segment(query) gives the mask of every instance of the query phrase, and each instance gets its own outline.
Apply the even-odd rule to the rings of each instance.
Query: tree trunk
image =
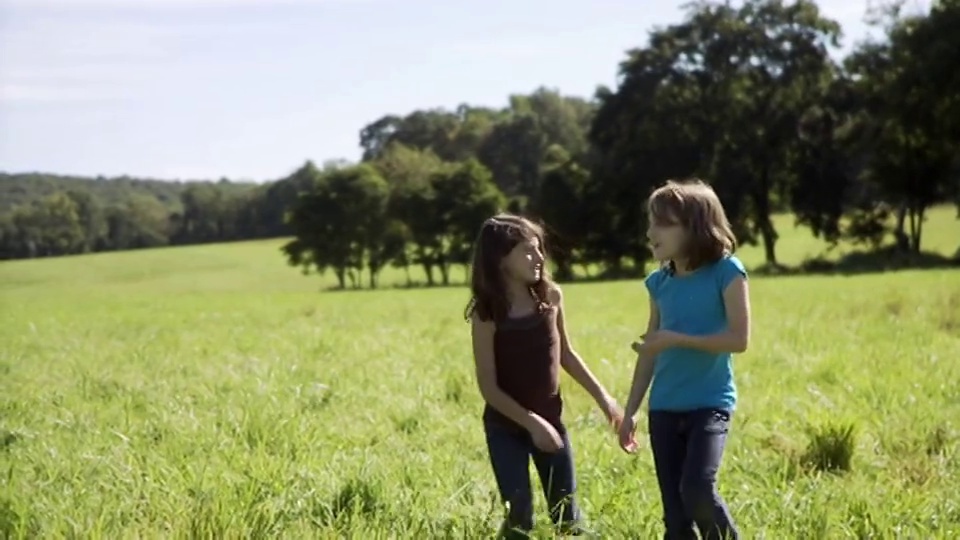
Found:
[[[775,248],[778,236],[770,217],[771,211],[767,177],[769,173],[765,170],[762,174],[761,188],[753,192],[753,198],[756,210],[756,224],[762,238],[764,249],[765,257],[767,264],[775,267],[780,265],[777,260]]]
[[[610,277],[619,278],[622,274],[622,261],[620,256],[615,257],[609,257],[605,262],[605,266],[608,273]]]
[[[902,203],[898,206],[896,225],[893,232],[896,242],[897,250],[903,252],[908,252],[910,249],[910,241],[908,236],[905,232],[905,223],[908,209],[906,203]]]
[[[912,206],[909,212],[910,232],[910,250],[914,253],[919,254],[920,250],[922,233],[925,210],[921,205]]]
[[[558,281],[570,281],[573,277],[573,273],[571,261],[566,257],[555,257],[554,258],[557,268],[555,276]]]
[[[428,262],[422,262],[422,266],[425,272],[427,280],[427,286],[433,286],[434,284],[433,268],[433,264]]]
[[[445,286],[449,285],[449,269],[450,271],[449,264],[445,261],[441,261],[438,265],[441,273],[442,283]]]
[[[369,286],[372,290],[377,288],[377,275],[379,267],[375,265],[370,265],[368,268],[369,275],[368,278]]]
[[[766,262],[772,266],[779,266],[779,264],[776,257],[775,246],[777,239],[777,234],[768,215],[767,217],[761,218],[759,225],[763,242]]]
[[[433,268],[434,264],[433,258],[427,254],[427,250],[422,245],[418,245],[417,248],[416,256],[423,268],[426,275],[427,283],[428,286],[433,286],[434,284]]]

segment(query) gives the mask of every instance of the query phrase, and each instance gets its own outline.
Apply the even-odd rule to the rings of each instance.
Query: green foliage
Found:
[[[627,52],[616,89],[600,88],[590,101],[540,86],[528,94],[511,94],[502,109],[462,104],[454,109],[432,108],[382,116],[360,129],[361,164],[308,162],[286,177],[260,185],[231,181],[171,183],[132,179],[76,179],[37,174],[0,175],[0,259],[29,258],[156,246],[293,236],[285,252],[290,263],[303,268],[333,269],[342,287],[357,286],[364,271],[372,287],[384,267],[423,268],[428,284],[450,283],[449,268],[468,259],[473,231],[488,214],[505,208],[546,222],[560,277],[571,277],[578,266],[609,276],[637,275],[648,261],[644,199],[666,179],[699,176],[711,183],[722,200],[741,245],[762,245],[768,269],[783,271],[781,234],[772,216],[789,211],[814,237],[833,243],[851,239],[878,250],[891,233],[904,260],[919,260],[929,207],[945,202],[960,204],[960,78],[950,61],[960,54],[960,2],[939,0],[925,13],[904,15],[899,2],[883,5],[875,19],[885,32],[884,39],[860,43],[840,62],[830,54],[842,34],[838,24],[823,15],[815,1],[746,0],[738,3],[704,1],[687,4],[678,22],[651,30],[646,43]]]
[[[323,175],[314,168],[303,174],[313,174],[313,187],[301,193],[288,216],[296,238],[282,248],[291,264],[307,270],[312,266],[323,272],[327,267],[334,270],[341,288],[345,287],[348,276],[354,287],[358,286],[358,275],[366,265],[371,269],[371,287],[375,284],[376,273],[382,268],[385,242],[395,243],[393,239],[386,235],[390,223],[385,216],[390,188],[373,165],[364,164],[332,170]]]
[[[815,471],[844,473],[851,471],[856,442],[856,426],[852,424],[837,424],[829,423],[821,426],[809,428],[809,436],[810,440],[806,451],[801,458],[802,464]]]
[[[684,22],[652,31],[648,48],[631,51],[629,59],[620,67],[623,80],[618,91],[600,96],[601,108],[593,127],[593,140],[604,156],[600,166],[614,191],[627,196],[628,204],[634,205],[666,178],[696,175],[712,180],[742,241],[750,241],[756,233],[763,239],[768,263],[777,264],[775,246],[778,235],[771,222],[775,194],[786,191],[793,180],[790,159],[795,153],[797,127],[804,112],[820,100],[825,85],[830,82],[833,69],[826,47],[837,40],[839,25],[821,16],[816,4],[805,0],[789,4],[767,0],[749,0],[738,6],[707,2],[689,4]],[[622,255],[646,258],[634,247],[624,245]],[[800,166],[814,165],[819,156],[809,156]],[[626,211],[607,214],[617,222]],[[628,233],[621,226],[611,225],[620,235]],[[631,214],[630,228],[640,221]]]

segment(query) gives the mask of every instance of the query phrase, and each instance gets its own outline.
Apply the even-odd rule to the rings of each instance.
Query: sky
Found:
[[[682,20],[681,0],[229,0],[0,0],[0,171],[183,179],[275,180],[288,174],[308,160],[359,159],[359,129],[384,115],[462,104],[505,106],[509,94],[528,93],[541,86],[589,98],[599,84],[615,87],[617,69],[627,50],[644,44],[650,29]],[[869,31],[863,20],[868,0],[820,0],[821,11],[844,27],[844,48],[849,48]]]

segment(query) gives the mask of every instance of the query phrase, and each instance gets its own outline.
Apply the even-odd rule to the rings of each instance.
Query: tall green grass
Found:
[[[317,293],[330,279],[306,278],[284,264],[276,241],[121,253],[0,264],[0,538],[218,538],[223,537],[474,538],[492,534],[499,514],[479,417],[482,404],[473,379],[468,326],[461,320],[466,293],[462,288]],[[934,270],[841,277],[753,278],[754,337],[750,350],[735,360],[741,398],[721,476],[721,488],[747,538],[956,538],[960,533],[960,430],[960,270]],[[659,497],[648,449],[633,457],[622,454],[585,391],[564,380],[582,503],[592,528],[605,538],[654,538],[661,534]],[[566,285],[568,327],[575,344],[604,383],[624,400],[634,360],[628,346],[646,322],[646,298],[639,281]],[[928,225],[930,245],[949,253],[960,238],[951,215],[940,226]],[[784,233],[783,260],[804,257],[806,232]],[[758,264],[755,249],[741,252],[748,265]]]

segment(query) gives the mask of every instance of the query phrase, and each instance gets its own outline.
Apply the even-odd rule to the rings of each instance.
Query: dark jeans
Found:
[[[716,489],[716,480],[731,419],[731,412],[723,409],[700,409],[686,412],[650,411],[649,416],[649,436],[660,489],[666,530],[665,539],[695,539],[694,523],[702,539],[738,539],[739,535],[729,511]]]
[[[532,456],[549,507],[551,520],[562,529],[575,530],[581,515],[574,499],[576,487],[572,449],[565,429],[558,429],[565,447],[554,453],[543,452],[536,448],[528,432],[521,428],[485,419],[484,424],[490,459],[502,501],[510,507],[500,533],[500,538],[524,538],[534,525],[533,498],[529,470],[529,461]]]

